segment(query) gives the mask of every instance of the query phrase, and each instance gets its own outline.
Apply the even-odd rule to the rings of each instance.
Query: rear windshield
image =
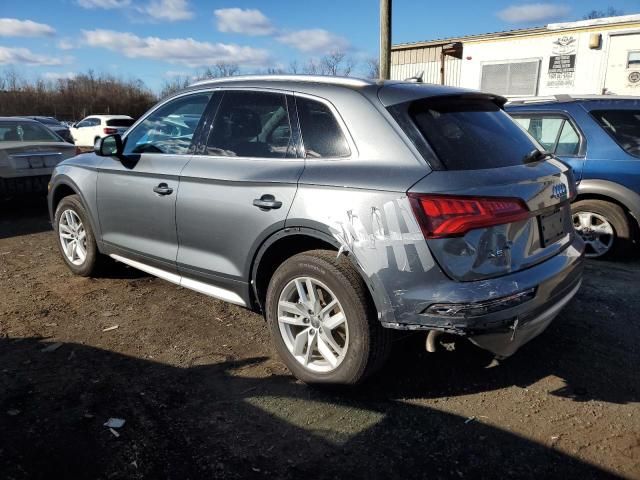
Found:
[[[528,154],[537,148],[530,137],[500,108],[490,100],[440,97],[415,101],[409,105],[408,114],[419,131],[435,153],[443,167],[449,170],[468,170],[496,168],[523,164]]]
[[[11,141],[24,142],[60,142],[63,140],[54,133],[39,123],[33,122],[0,122],[0,142],[7,142]]]
[[[609,133],[620,146],[628,153],[635,156],[640,157],[640,110],[591,110],[591,114],[605,131]]]
[[[106,125],[108,126],[119,127],[127,127],[131,126],[134,122],[134,120],[132,119],[111,119],[106,121]]]

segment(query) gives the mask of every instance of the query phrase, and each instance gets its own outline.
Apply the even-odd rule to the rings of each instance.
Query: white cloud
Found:
[[[0,65],[5,64],[20,64],[32,66],[37,65],[60,65],[67,62],[67,60],[34,53],[26,48],[18,48],[4,47],[0,46]]]
[[[164,21],[178,21],[190,19],[194,17],[194,13],[189,8],[187,0],[151,0],[147,5],[138,9],[142,13],[150,16],[152,19]]]
[[[238,33],[252,36],[269,35],[274,33],[275,29],[270,20],[260,11],[256,9],[227,8],[214,10],[214,14],[217,20],[217,27],[219,31],[224,32]]]
[[[45,72],[43,75],[44,78],[48,80],[72,79],[76,77],[78,75],[74,72]]]
[[[210,66],[221,62],[232,63],[240,65],[265,66],[269,60],[269,55],[266,50],[232,44],[214,43],[197,41],[191,38],[162,39],[157,37],[139,37],[131,33],[98,29],[89,31],[83,30],[84,41],[90,46],[100,47],[119,52],[130,58],[147,58],[185,65],[191,67]]]
[[[334,51],[345,50],[349,48],[349,42],[344,38],[323,29],[306,29],[282,34],[276,39],[280,42],[304,52],[328,53]]]
[[[77,4],[83,8],[88,9],[114,9],[127,7],[131,4],[131,0],[77,0]]]
[[[504,21],[512,23],[522,23],[543,22],[558,19],[566,16],[570,11],[570,7],[565,5],[546,3],[534,3],[530,4],[513,5],[498,12],[497,16]]]
[[[62,50],[70,50],[76,47],[74,44],[71,40],[67,39],[62,39],[57,42],[57,47]]]
[[[50,36],[55,34],[55,29],[46,24],[39,23],[29,20],[22,20],[11,18],[0,18],[0,36],[9,37],[27,37]]]

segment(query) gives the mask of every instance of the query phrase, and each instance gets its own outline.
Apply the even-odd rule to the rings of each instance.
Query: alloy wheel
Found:
[[[299,277],[292,280],[285,286],[280,295],[277,310],[279,331],[286,346],[295,359],[304,367],[312,372],[327,373],[333,371],[342,363],[348,350],[349,342],[348,322],[343,309],[335,294],[323,283],[311,277]]]
[[[82,222],[78,214],[74,210],[68,209],[63,211],[60,217],[58,227],[59,237],[63,251],[68,261],[75,265],[82,265],[85,261],[87,256],[86,237],[86,231]]]
[[[584,241],[586,245],[585,256],[587,257],[594,258],[602,256],[611,250],[615,237],[615,233],[611,224],[606,218],[599,214],[592,212],[581,211],[573,214],[573,218],[574,228]]]

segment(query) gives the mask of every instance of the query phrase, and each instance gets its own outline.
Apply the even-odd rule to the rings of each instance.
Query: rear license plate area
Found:
[[[542,248],[554,243],[559,240],[565,235],[564,226],[564,219],[563,210],[557,209],[555,211],[545,214],[539,216],[539,221],[542,244]]]

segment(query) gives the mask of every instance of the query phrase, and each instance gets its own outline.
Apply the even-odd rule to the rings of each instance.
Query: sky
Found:
[[[238,64],[242,73],[262,72],[268,68],[286,68],[294,61],[301,65],[337,50],[345,51],[356,64],[355,74],[364,74],[366,60],[378,56],[379,0],[23,0],[0,2],[0,70],[11,69],[28,78],[40,77],[51,80],[73,76],[91,69],[125,78],[138,78],[156,92],[165,81],[177,76],[195,76],[206,67],[222,62]],[[591,10],[612,7],[626,14],[640,13],[639,0],[613,0],[609,2],[586,0],[568,0],[560,2],[526,2],[510,0],[471,0],[443,1],[393,0],[393,44],[543,25],[553,22],[579,20]]]

